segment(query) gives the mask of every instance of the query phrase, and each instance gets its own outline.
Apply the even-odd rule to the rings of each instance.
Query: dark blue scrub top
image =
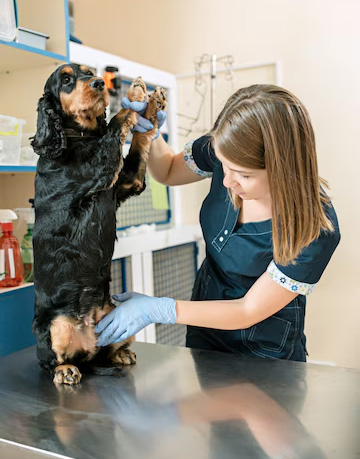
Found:
[[[294,265],[283,266],[274,263],[272,249],[272,229],[271,220],[245,223],[240,226],[236,225],[240,209],[235,209],[222,182],[224,177],[221,163],[216,157],[208,137],[204,136],[185,147],[184,154],[185,160],[190,168],[200,175],[212,175],[210,192],[203,202],[200,214],[200,221],[206,246],[206,257],[197,275],[192,296],[193,300],[235,299],[243,297],[258,278],[267,270],[273,280],[289,290],[300,293],[297,297],[283,309],[265,320],[247,329],[227,331],[188,326],[187,347],[209,349],[267,358],[276,358],[305,361],[306,357],[304,326],[306,294],[310,293],[319,280],[340,240],[340,234],[335,211],[331,204],[326,211],[336,231],[324,233],[301,252]]]

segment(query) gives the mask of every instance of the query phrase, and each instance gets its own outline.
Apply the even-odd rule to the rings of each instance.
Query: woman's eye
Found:
[[[250,177],[248,176],[240,175],[241,180],[242,179],[246,179]]]

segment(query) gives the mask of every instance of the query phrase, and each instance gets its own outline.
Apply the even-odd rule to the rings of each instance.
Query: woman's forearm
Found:
[[[201,180],[203,180],[204,177],[193,172],[187,165],[184,159],[184,155],[181,153],[175,154],[171,147],[166,143],[162,136],[158,136],[160,137],[152,142],[148,163],[148,168],[150,173],[157,182],[170,186],[181,185],[191,183]]]
[[[148,163],[148,168],[150,173],[154,178],[154,179],[160,183],[167,184],[167,179],[169,175],[175,153],[174,152],[165,141],[161,135],[157,139],[153,141],[151,145],[149,158]]]
[[[242,298],[235,300],[197,301],[188,301],[176,300],[177,323],[195,326],[228,330],[244,329],[254,325],[245,307]]]
[[[292,301],[299,294],[288,290],[278,284],[271,279],[266,271],[253,285],[242,299],[226,300],[200,301],[186,301],[178,300],[176,303],[177,323],[203,327],[230,330],[244,329],[260,322],[271,316],[280,310]]]

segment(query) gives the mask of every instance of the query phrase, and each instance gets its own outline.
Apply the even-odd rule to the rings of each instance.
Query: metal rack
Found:
[[[118,229],[124,229],[133,226],[144,224],[165,224],[170,222],[171,217],[171,213],[170,209],[155,209],[153,205],[152,188],[151,190],[152,185],[147,174],[146,181],[146,188],[141,195],[132,198],[124,202],[118,210],[117,213],[117,225]]]
[[[166,296],[182,300],[190,300],[197,270],[197,246],[195,242],[174,247],[170,247],[153,253],[153,273],[154,295],[159,297]],[[185,346],[186,325],[168,325],[156,324],[156,342],[162,344],[167,344],[181,346]]]

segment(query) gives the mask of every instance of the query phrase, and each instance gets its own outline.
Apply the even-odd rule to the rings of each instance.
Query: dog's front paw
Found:
[[[145,190],[146,186],[145,180],[145,172],[141,173],[143,171],[138,171],[138,178],[132,179],[132,181],[128,181],[131,179],[127,179],[126,182],[121,184],[121,187],[123,190],[130,191],[131,189],[132,193],[130,194],[139,195]],[[140,175],[144,176],[143,179],[139,177]]]
[[[133,189],[136,195],[138,195],[142,193],[145,189],[146,187],[145,180],[135,179],[133,185]]]
[[[125,348],[121,348],[116,351],[111,357],[111,362],[115,365],[128,365],[135,364],[136,362],[136,355],[130,348],[126,347]]]
[[[55,373],[53,381],[57,384],[62,384],[75,385],[79,383],[82,377],[81,373],[76,366],[68,364],[63,364],[65,365],[60,365],[56,367],[54,371]]]
[[[150,95],[146,111],[144,116],[151,121],[152,124],[157,127],[158,120],[156,115],[158,111],[165,111],[167,106],[167,100],[166,93],[165,89],[160,87],[156,87],[153,93]]]
[[[132,102],[136,101],[138,102],[142,102],[146,100],[147,98],[147,91],[145,83],[141,77],[139,77],[134,80],[133,81],[128,91],[127,95],[128,99]]]

